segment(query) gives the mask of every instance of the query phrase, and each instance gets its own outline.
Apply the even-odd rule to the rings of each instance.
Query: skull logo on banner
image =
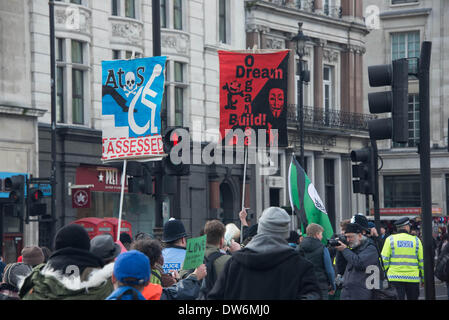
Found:
[[[125,76],[125,83],[127,83],[123,86],[123,90],[125,91],[126,98],[127,97],[132,93],[134,95],[136,94],[137,86],[136,87],[135,74],[132,72],[127,72]]]

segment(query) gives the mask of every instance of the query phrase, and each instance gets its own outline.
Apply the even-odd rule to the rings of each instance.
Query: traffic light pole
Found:
[[[162,215],[163,207],[162,191],[163,175],[163,160],[156,162],[155,164],[156,168],[155,173],[155,204],[155,226],[154,235],[161,233],[163,224],[163,219]],[[152,0],[152,18],[153,52],[153,56],[161,56],[161,35],[160,12],[160,0]]]
[[[374,175],[374,191],[372,195],[374,206],[374,220],[376,229],[378,234],[380,235],[380,215],[379,194],[378,171],[378,153],[377,142],[375,139],[371,139],[371,145],[372,149],[371,156],[372,172]],[[381,247],[380,250],[382,249]]]
[[[435,300],[434,265],[432,244],[433,240],[432,235],[432,214],[431,183],[430,152],[430,109],[429,86],[429,75],[431,52],[431,42],[425,40],[422,44],[418,75],[419,79],[420,132],[419,152],[420,156],[421,180],[421,195],[422,217],[422,225],[424,257],[424,273],[425,295],[426,300]]]
[[[49,0],[49,13],[50,35],[50,61],[51,66],[50,70],[51,76],[51,174],[50,178],[51,186],[51,216],[52,220],[50,224],[50,239],[53,239],[56,229],[56,204],[57,200],[56,189],[56,142],[56,81],[55,77],[56,71],[55,48],[55,35],[54,12],[54,0]]]

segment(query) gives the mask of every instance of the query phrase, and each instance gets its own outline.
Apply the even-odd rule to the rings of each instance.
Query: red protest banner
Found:
[[[257,129],[265,129],[267,133],[267,145],[272,145],[276,136],[272,130],[277,129],[277,146],[287,146],[287,76],[289,49],[275,52],[262,53],[223,51],[218,51],[220,68],[220,133],[223,140],[226,135],[226,130],[242,129],[242,131],[249,129],[255,130],[257,138]],[[252,142],[244,141],[248,145]],[[234,138],[231,142],[236,143]]]

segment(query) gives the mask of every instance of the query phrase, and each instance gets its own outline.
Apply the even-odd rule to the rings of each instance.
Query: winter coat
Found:
[[[128,286],[122,286],[113,291],[105,300],[146,300],[142,293],[140,292],[136,289],[132,287]]]
[[[209,294],[208,299],[215,300],[225,299],[230,300],[262,300],[266,299],[273,300],[279,299],[283,300],[294,299],[320,299],[320,292],[312,264],[304,258],[296,251],[288,245],[287,241],[279,237],[265,234],[258,234],[252,238],[245,248],[235,252],[228,261]]]
[[[303,252],[305,258],[310,261],[313,265],[315,274],[317,278],[318,283],[321,290],[328,291],[329,283],[328,277],[325,270],[324,261],[323,254],[324,256],[324,246],[321,241],[315,238],[309,237],[305,237],[301,243],[299,247],[299,253]]]
[[[196,275],[190,275],[186,278],[181,280],[175,284],[169,287],[164,288],[160,285],[150,283],[143,289],[142,294],[147,300],[194,300],[198,297],[200,289],[201,282],[197,280]]]
[[[214,262],[214,266],[216,273],[217,277],[221,274],[227,261],[231,258],[231,255],[225,254],[223,252],[223,255],[217,258]],[[206,244],[205,253],[205,257],[209,257],[212,253],[216,252],[220,252],[220,250],[218,247],[208,244]]]
[[[89,267],[89,274],[86,266],[81,276],[69,276],[59,271],[54,269],[48,264],[42,264],[34,268],[32,273],[25,279],[23,284],[20,289],[19,295],[22,300],[103,300],[109,296],[114,290],[111,280],[114,263],[110,263],[102,268],[95,269]],[[85,282],[82,278],[86,278]]]
[[[379,275],[382,271],[380,264],[378,251],[372,241],[370,241],[364,237],[359,246],[351,250],[347,248],[341,251],[343,256],[347,262],[346,271],[345,269],[344,276],[343,287],[340,298],[342,300],[370,300],[372,296],[372,291],[366,287],[366,280],[371,274],[366,272],[367,266],[376,265],[379,269]]]
[[[12,285],[7,283],[1,283],[0,286],[0,300],[20,300],[19,296],[18,295],[18,289]]]

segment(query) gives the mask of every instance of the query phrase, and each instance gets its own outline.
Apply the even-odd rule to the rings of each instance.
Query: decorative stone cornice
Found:
[[[268,33],[270,32],[270,28],[268,26],[257,24],[247,24],[246,27],[245,31],[248,32],[257,32]]]
[[[32,117],[40,117],[44,115],[47,111],[47,110],[32,108],[19,106],[11,105],[3,103],[0,102],[0,114],[4,114],[17,115]]]
[[[163,32],[161,36],[161,47],[164,48],[164,52],[168,53],[172,53],[185,55],[188,54],[190,44],[190,40],[189,35],[185,33]]]
[[[266,39],[266,43],[265,44],[267,49],[284,49],[285,47],[285,42],[283,39],[271,37],[267,37]]]
[[[110,17],[111,26],[112,34],[112,42],[119,43],[131,44],[135,45],[142,46],[143,40],[143,24],[139,21],[131,19],[125,18]]]
[[[89,35],[91,34],[91,11],[87,7],[76,5],[67,4],[62,2],[55,2],[55,29],[61,31],[66,31],[70,32],[83,33]]]
[[[325,48],[323,51],[323,60],[327,62],[332,63],[338,62],[339,52],[336,50]]]

